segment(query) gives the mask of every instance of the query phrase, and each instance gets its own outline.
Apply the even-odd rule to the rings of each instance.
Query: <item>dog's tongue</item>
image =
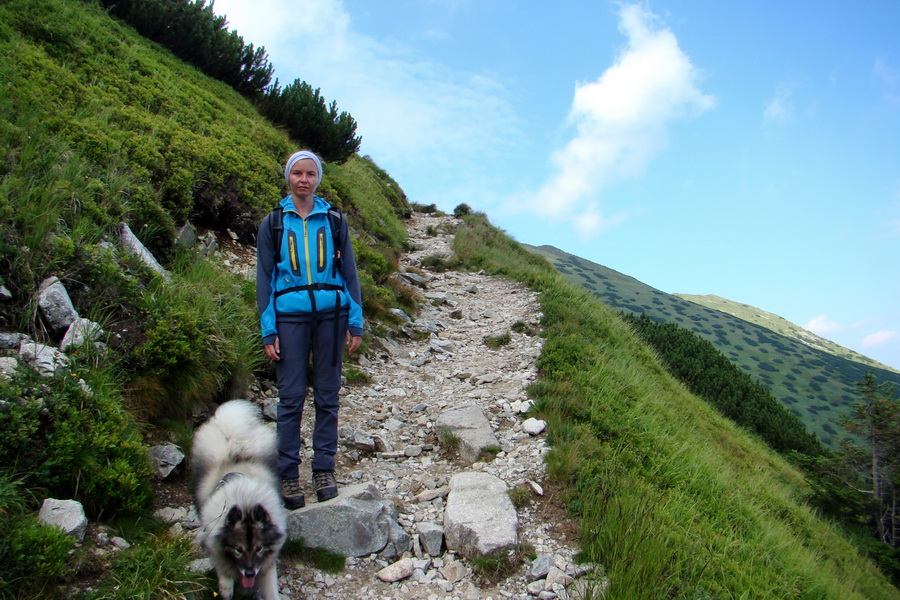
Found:
[[[245,588],[252,588],[254,585],[255,581],[255,577],[252,577],[242,576],[242,586]]]

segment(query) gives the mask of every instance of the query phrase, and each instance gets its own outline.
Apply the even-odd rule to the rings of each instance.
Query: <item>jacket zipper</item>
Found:
[[[312,272],[309,253],[308,227],[308,223],[306,219],[303,219],[304,239],[304,243],[307,271],[307,276],[308,284],[312,285]]]

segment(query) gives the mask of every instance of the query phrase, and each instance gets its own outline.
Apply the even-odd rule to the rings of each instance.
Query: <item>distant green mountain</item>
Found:
[[[735,363],[769,388],[776,397],[828,446],[834,447],[845,432],[833,422],[848,413],[851,405],[859,399],[855,384],[870,370],[880,382],[891,382],[900,387],[900,374],[873,361],[851,358],[848,351],[840,355],[826,349],[814,340],[802,340],[799,333],[792,335],[779,332],[774,326],[764,326],[751,320],[658,290],[624,274],[549,246],[525,246],[532,251],[544,257],[569,281],[584,287],[614,309],[633,314],[644,314],[657,321],[678,324],[695,332],[712,343]]]
[[[731,315],[771,330],[781,335],[795,339],[807,345],[844,358],[880,369],[897,372],[897,370],[822,337],[779,316],[753,306],[733,301],[714,295],[704,295],[674,294],[681,298]]]

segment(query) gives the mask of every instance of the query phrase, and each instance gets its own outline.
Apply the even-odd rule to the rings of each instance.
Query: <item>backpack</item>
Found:
[[[328,211],[329,226],[331,228],[335,253],[332,265],[332,276],[336,276],[336,272],[340,270],[341,253],[340,249],[343,242],[342,236],[343,216],[339,209],[332,207]],[[284,220],[283,208],[280,206],[272,211],[269,221],[274,245],[274,253],[277,261],[280,256],[283,234],[283,218]]]
[[[332,276],[335,277],[340,268],[343,221],[343,215],[339,209],[332,207],[328,212],[329,225],[332,232],[334,250],[335,254],[332,263]],[[280,256],[284,228],[283,223],[284,215],[283,207],[279,206],[270,213],[269,222],[273,239],[275,259],[277,263]],[[315,299],[313,295],[313,290],[320,289],[331,290],[338,292],[344,290],[342,286],[320,283],[318,284],[298,286],[281,290],[275,293],[276,297],[282,294],[297,291],[309,291],[314,316],[317,313]],[[342,347],[341,343],[336,343],[334,354],[332,358],[332,366],[337,365]],[[334,318],[334,335],[337,340],[339,328],[339,320]],[[340,294],[336,292],[335,303],[335,312],[340,308]]]

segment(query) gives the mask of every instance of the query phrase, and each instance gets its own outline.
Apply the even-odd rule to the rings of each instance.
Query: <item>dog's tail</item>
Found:
[[[273,428],[265,424],[262,418],[260,409],[254,403],[244,400],[232,400],[221,405],[211,419],[195,432],[193,443],[193,460],[195,468],[204,469],[212,465],[243,462],[259,462],[270,464],[275,460],[277,449],[277,435]]]

